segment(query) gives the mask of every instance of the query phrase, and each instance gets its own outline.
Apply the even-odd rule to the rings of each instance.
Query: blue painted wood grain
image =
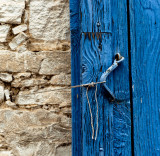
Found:
[[[111,36],[107,34],[93,33],[83,33],[82,36],[81,46],[82,48],[82,64],[81,62],[82,70],[82,83],[99,82],[101,74],[112,64],[112,57],[111,40]],[[106,105],[110,108],[108,101],[106,97],[102,92],[102,86],[98,85],[97,95],[97,99],[99,104],[99,114],[98,112],[99,121],[98,126],[99,124],[98,135],[97,140],[92,140],[92,135],[91,120],[88,103],[86,96],[86,88],[83,88],[82,93],[82,120],[83,142],[83,155],[91,156],[98,155],[99,155],[101,147],[105,152],[104,145],[104,135],[108,128],[105,131],[104,126],[104,114],[108,113],[108,117],[112,115],[112,112],[109,112],[109,109],[104,110],[104,106]],[[95,87],[91,87],[88,92],[89,100],[91,104],[91,108],[93,113],[94,128],[96,131],[96,116],[97,110],[95,98]],[[98,45],[100,45],[101,43],[102,47]]]
[[[131,32],[131,42],[132,74],[133,102],[134,136],[134,152],[136,156],[156,156],[160,155],[160,98],[159,100],[160,94],[160,50],[160,0],[140,0],[138,1],[134,0],[130,0],[130,10]]]
[[[100,154],[99,149],[103,148],[104,155],[122,155],[127,156],[131,155],[131,122],[130,99],[129,79],[128,48],[127,11],[127,3],[124,1],[117,1],[115,0],[110,3],[112,10],[112,15],[111,13],[112,21],[112,32],[94,33],[82,33],[81,49],[82,73],[82,83],[87,83],[99,81],[101,74],[112,64],[114,59],[114,55],[119,52],[125,57],[125,61],[113,74],[112,73],[107,81],[107,83],[111,89],[112,88],[117,98],[121,99],[121,102],[110,103],[101,86],[98,86],[98,91],[99,111],[99,129],[98,138],[96,142],[91,139],[92,133],[90,122],[90,115],[86,95],[86,89],[82,89],[82,111],[83,117],[82,121],[83,141],[83,155],[96,155]],[[94,126],[96,129],[96,106],[94,98],[94,94],[95,88],[91,88],[89,91],[89,95],[92,106],[93,115],[94,121]],[[85,26],[88,27],[88,25]]]
[[[121,102],[108,102],[108,96],[100,84],[98,87],[97,97],[99,105],[99,124],[98,137],[96,141],[92,140],[92,133],[90,121],[90,115],[86,95],[86,88],[72,90],[72,155],[75,156],[80,155],[87,156],[110,155],[108,156],[116,155],[131,156],[131,127],[129,83],[128,52],[127,16],[127,2],[122,0],[117,1],[117,0],[108,1],[104,0],[88,0],[84,1],[70,0],[71,20],[72,64],[72,85],[83,83],[98,82],[102,73],[113,63],[114,55],[119,51],[125,58],[124,63],[108,77],[107,84],[113,91],[117,97],[121,99]],[[95,88],[89,88],[89,99],[91,103],[92,113],[93,111],[94,126],[96,129],[96,105],[94,95]],[[100,24],[98,27],[97,23],[98,21]]]
[[[111,32],[111,4],[110,0],[81,0],[81,6],[80,10],[81,16],[81,32]]]
[[[80,84],[81,73],[80,72],[80,49],[80,20],[79,15],[80,15],[79,11],[80,7],[79,8],[80,0],[70,0],[70,21],[71,39],[71,85],[73,86],[79,84]],[[82,120],[81,105],[81,95],[80,88],[75,88],[73,89],[72,90],[72,155],[75,156],[82,156],[82,132],[81,130],[82,124],[81,118]]]
[[[120,102],[113,103],[113,155],[118,156],[122,155],[123,156],[130,156],[131,154],[131,115],[130,94],[130,88],[129,79],[130,81],[129,72],[129,66],[128,45],[128,36],[127,15],[127,1],[121,0],[112,0],[111,7],[112,5],[112,33],[113,31],[112,40],[112,46],[113,54],[117,53],[119,51],[125,58],[124,62],[121,64],[119,66],[113,73],[113,87],[116,98],[120,100]]]

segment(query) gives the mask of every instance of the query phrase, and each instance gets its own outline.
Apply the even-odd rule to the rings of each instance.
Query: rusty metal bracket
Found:
[[[120,62],[124,61],[124,57],[122,56],[118,53],[115,55],[115,59],[113,63],[106,71],[106,72],[103,73],[100,79],[100,82],[102,82],[106,81],[106,79],[112,71],[116,69],[118,67],[119,63],[122,63]],[[106,84],[107,83],[103,83],[103,85],[106,90],[111,96],[114,101],[115,99],[115,97],[111,90],[110,90]]]

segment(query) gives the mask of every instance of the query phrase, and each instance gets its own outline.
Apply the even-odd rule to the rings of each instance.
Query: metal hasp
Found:
[[[118,52],[115,56],[115,59],[113,63],[106,71],[106,72],[103,73],[100,79],[100,82],[102,82],[106,81],[106,79],[112,71],[118,67],[119,63],[120,63],[124,60],[124,56],[123,58]],[[103,85],[104,87],[111,96],[114,101],[115,99],[115,97],[111,90],[110,90],[106,84],[107,83],[103,83]]]

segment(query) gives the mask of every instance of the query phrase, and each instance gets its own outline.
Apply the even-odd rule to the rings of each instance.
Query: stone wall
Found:
[[[69,19],[69,0],[0,0],[0,156],[71,156],[71,110],[70,85],[71,72],[70,67],[70,42]]]

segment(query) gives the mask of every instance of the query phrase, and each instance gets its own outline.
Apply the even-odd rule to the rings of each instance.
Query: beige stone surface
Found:
[[[62,146],[56,149],[56,156],[71,156],[72,155],[71,152],[71,146]]]
[[[0,3],[0,22],[3,23],[18,24],[22,23],[21,22],[21,18],[25,7],[25,1],[23,0],[1,0]]]
[[[51,78],[50,83],[53,85],[71,85],[71,75],[69,74],[61,73],[58,75],[56,75]]]
[[[70,52],[40,52],[36,53],[27,51],[23,53],[12,52],[12,51],[1,50],[0,53],[0,72],[14,72],[12,73],[21,72],[31,72],[38,73],[44,75],[52,75],[59,74],[62,72],[66,73],[70,73],[71,72],[70,65]]]
[[[11,153],[11,151],[0,151],[0,156],[13,156]]]
[[[65,101],[65,102],[70,104],[71,103],[71,99],[70,94],[71,93],[70,89],[67,89],[63,87],[45,87],[47,88],[40,89],[37,91],[31,91],[33,90],[25,91],[20,91],[18,95],[17,94],[16,103],[19,105],[32,105],[34,104],[39,105],[43,105],[47,104],[52,105],[59,105]]]
[[[17,108],[16,104],[8,100],[8,101],[5,102],[5,104],[9,107],[13,108]]]
[[[24,17],[24,23],[27,24],[29,20],[29,10],[25,10]]]
[[[32,38],[46,41],[63,40],[69,40],[69,33],[70,35],[69,26],[69,1],[59,0],[54,1],[52,0],[30,0],[30,12],[29,27],[29,31]]]
[[[70,156],[68,155],[71,154],[69,146],[65,147],[63,147],[64,144],[68,144],[68,146],[71,142],[71,126],[70,128],[71,119],[65,116],[56,114],[51,110],[49,111],[45,110],[41,110],[41,109],[33,111],[29,111],[15,110],[6,109],[4,110],[0,110],[0,132],[3,133],[6,143],[7,146],[12,149],[12,153],[16,156],[58,156],[65,153],[66,151],[66,156]],[[7,153],[10,154],[10,152]]]
[[[17,26],[12,29],[13,34],[15,35],[21,32],[23,32],[27,30],[27,25],[26,24],[22,24],[22,25]]]
[[[6,90],[5,88],[4,93],[6,100],[10,100],[10,92],[7,88]]]
[[[5,50],[1,50],[0,53],[0,72],[17,72],[24,71],[24,55],[23,55],[9,51]]]
[[[17,73],[13,75],[14,79],[23,79],[21,80],[26,79],[31,77],[31,73],[29,72],[25,72],[23,73]]]
[[[41,85],[47,85],[48,83],[49,82],[42,77],[40,77],[38,78],[24,79],[25,80],[19,79],[14,79],[14,80],[11,85],[14,87],[31,87]]]
[[[2,24],[4,25],[0,25],[0,42],[6,42],[7,41],[7,37],[8,37],[11,26],[8,24]]]
[[[25,33],[21,33],[19,34],[15,37],[14,37],[10,43],[9,44],[9,45],[12,50],[16,50],[16,49],[22,42],[26,41],[28,37],[27,36]]]
[[[0,41],[0,50],[8,50],[7,43],[1,43]]]
[[[34,52],[41,51],[58,51],[56,50],[61,51],[66,51],[70,50],[70,41],[58,41],[60,40],[56,41],[58,40],[54,41],[50,41],[44,42],[46,41],[40,40],[30,39],[30,43],[28,45],[28,49],[31,51],[36,51]]]
[[[43,61],[41,63],[41,67],[39,71],[39,74],[48,75],[53,75],[58,74],[62,72],[69,73],[71,72],[70,67],[70,63],[69,65],[70,59],[67,57],[66,57],[62,59],[60,56],[60,54],[56,56],[55,55],[56,59],[54,58],[47,58],[43,59]]]
[[[4,81],[5,82],[11,82],[13,80],[12,75],[13,74],[5,73],[0,73],[0,80]]]
[[[71,68],[69,19],[69,0],[0,0],[0,156],[71,156],[71,91],[70,87],[71,83]]]
[[[4,85],[0,85],[0,103],[1,105],[4,100]]]

